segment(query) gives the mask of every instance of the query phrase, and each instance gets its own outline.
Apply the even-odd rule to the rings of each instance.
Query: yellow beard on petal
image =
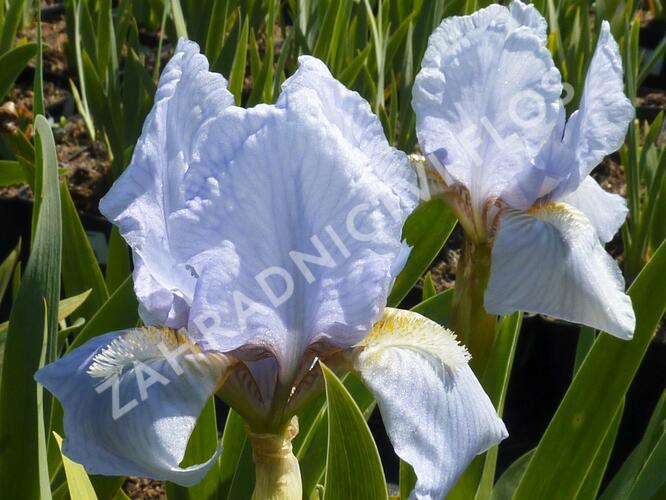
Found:
[[[116,338],[94,356],[93,360],[87,371],[91,377],[107,379],[115,375],[119,375],[125,367],[130,366],[137,362],[144,362],[152,359],[164,357],[163,350],[170,353],[185,344],[191,352],[200,352],[199,348],[185,335],[169,328],[155,327],[145,327],[130,330],[126,333]]]
[[[396,348],[401,349],[411,349],[423,352],[439,359],[450,369],[455,370],[467,364],[470,356],[465,347],[460,344],[453,332],[415,312],[391,308],[386,308],[382,319],[375,324],[371,333],[357,346],[363,348],[359,356],[363,357],[365,362],[370,361],[373,356],[381,356],[386,349]]]

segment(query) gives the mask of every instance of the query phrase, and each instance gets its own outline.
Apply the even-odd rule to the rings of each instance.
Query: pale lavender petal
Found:
[[[397,454],[414,468],[417,478],[417,484],[410,498],[441,500],[476,455],[495,445],[507,436],[507,431],[491,402],[468,365],[469,356],[452,333],[431,320],[410,311],[387,309],[382,321],[378,322],[373,331],[354,352],[353,366],[376,398],[389,436]]]
[[[502,215],[492,251],[491,273],[485,296],[486,311],[495,314],[509,314],[518,310],[547,315],[599,329],[623,339],[631,339],[635,326],[635,317],[630,297],[624,292],[624,280],[616,262],[604,249],[593,226],[583,213],[569,205],[558,203],[535,208],[529,212],[507,211]]]
[[[398,181],[416,182],[406,156],[390,147],[381,134],[381,127],[358,97],[335,83],[320,62],[307,58],[302,60],[303,68],[285,86],[285,95],[276,106],[258,106],[251,109],[229,108],[212,123],[207,137],[201,144],[201,154],[185,177],[187,185],[203,185],[198,197],[188,201],[186,210],[172,216],[172,227],[187,233],[190,243],[210,247],[205,259],[193,264],[198,279],[188,328],[204,348],[225,351],[251,345],[274,352],[285,378],[295,369],[309,343],[320,341],[349,347],[365,336],[384,307],[390,287],[403,259],[402,224],[417,202],[414,190],[398,188]],[[328,98],[331,94],[340,98],[338,105],[349,111],[350,117],[334,108]]]
[[[444,166],[451,177],[469,189],[474,210],[481,210],[487,200],[501,197],[514,205],[529,206],[535,199],[524,199],[523,181],[533,167],[533,160],[552,133],[561,109],[560,96],[562,88],[559,73],[539,34],[527,26],[516,27],[515,23],[507,22],[500,7],[468,18],[470,22],[497,11],[497,19],[483,27],[464,31],[461,38],[457,23],[443,23],[442,28],[431,37],[429,48],[414,87],[413,104],[416,114],[419,143],[427,156],[442,150],[446,151]]]
[[[35,379],[57,397],[63,407],[65,438],[62,452],[72,460],[83,465],[89,473],[120,476],[133,475],[171,481],[184,486],[190,486],[200,481],[217,461],[220,449],[205,463],[184,468],[180,467],[188,441],[202,408],[222,381],[229,362],[223,355],[205,354],[178,347],[191,345],[181,342],[173,331],[151,328],[121,331],[97,337],[36,373]],[[168,357],[158,348],[163,345]]]
[[[180,233],[172,227],[171,218],[201,186],[188,186],[185,181],[185,174],[191,166],[192,160],[200,155],[199,145],[212,119],[233,103],[233,97],[226,88],[227,82],[221,75],[209,72],[207,59],[200,54],[198,45],[181,38],[173,57],[166,66],[160,79],[153,108],[147,118],[130,164],[100,203],[100,211],[117,226],[133,250],[135,291],[141,304],[142,317],[146,323],[181,327],[186,324],[196,281],[189,268],[188,261],[207,248],[191,244],[187,232]]]

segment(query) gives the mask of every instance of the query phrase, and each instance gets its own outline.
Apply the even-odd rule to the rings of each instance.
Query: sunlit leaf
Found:
[[[376,445],[361,411],[340,380],[322,363],[321,368],[325,379],[328,411],[328,448],[326,468],[325,495],[326,500],[344,500],[387,499],[388,495],[382,467]]]
[[[71,500],[97,500],[97,496],[88,476],[83,466],[70,460],[63,454],[62,456],[63,464],[67,480],[67,486],[70,494]],[[62,448],[62,439],[57,433],[53,433],[59,448]]]

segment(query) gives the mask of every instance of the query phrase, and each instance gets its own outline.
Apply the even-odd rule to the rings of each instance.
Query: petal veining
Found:
[[[315,93],[322,112],[329,123],[337,128],[347,141],[370,160],[368,165],[380,179],[392,187],[395,192],[399,194],[405,206],[410,207],[414,205],[417,195],[414,170],[405,163],[403,153],[396,149],[390,147],[380,121],[372,111],[368,102],[356,92],[350,90],[334,78],[323,62],[311,56],[300,56],[299,61],[299,70],[283,83],[283,91],[277,103],[277,107],[288,107],[291,96],[298,95],[298,90],[309,89]]]
[[[198,153],[198,144],[210,121],[224,109],[233,104],[233,97],[226,88],[227,82],[222,76],[208,71],[208,63],[195,43],[180,39],[174,55],[165,68],[160,79],[153,108],[147,118],[130,164],[100,203],[100,211],[117,226],[133,250],[135,289],[140,302],[142,319],[148,324],[166,325],[177,328],[185,326],[196,281],[187,262],[205,249],[188,244],[187,233],[180,233],[172,227],[170,220],[172,214],[183,208],[186,200],[185,173]]]
[[[560,113],[560,94],[562,89],[560,75],[541,37],[531,28],[504,21],[505,14],[484,27],[469,30],[457,41],[454,30],[449,33],[449,45],[438,31],[431,37],[428,52],[414,86],[413,103],[417,119],[417,134],[424,153],[443,158],[443,166],[451,176],[470,190],[473,207],[478,210],[486,200],[502,196],[527,207],[535,200],[522,200],[521,180],[529,173],[534,158],[550,136]]]
[[[398,455],[413,467],[417,476],[417,484],[411,498],[440,500],[474,457],[507,437],[506,428],[467,363],[469,356],[452,333],[436,323],[413,312],[387,308],[383,319],[375,325],[373,331],[354,351],[353,366],[376,398],[389,436]]]
[[[135,475],[170,481],[186,486],[198,483],[216,462],[220,449],[205,463],[184,468],[180,467],[190,435],[204,405],[224,379],[230,360],[223,355],[202,353],[184,336],[169,329],[145,328],[112,333],[95,338],[36,373],[35,378],[59,399],[64,409],[65,439],[62,452],[76,462],[81,463],[89,473],[109,475]]]
[[[492,252],[491,274],[485,296],[485,308],[492,314],[508,314],[518,310],[545,314],[602,330],[624,339],[632,338],[635,325],[635,318],[630,297],[624,293],[624,280],[617,264],[602,246],[596,231],[584,214],[570,205],[558,203],[534,208],[530,212],[508,211],[502,215]]]
[[[226,352],[249,343],[275,352],[281,367],[294,369],[308,345],[319,340],[342,346],[353,345],[366,335],[384,307],[389,289],[406,256],[401,239],[402,224],[417,202],[416,189],[401,189],[388,178],[389,173],[413,185],[416,181],[406,156],[378,137],[380,126],[356,96],[333,83],[320,62],[307,58],[302,61],[304,69],[284,85],[286,96],[275,106],[258,106],[252,109],[228,108],[211,124],[199,156],[185,176],[187,185],[201,185],[200,195],[188,201],[186,209],[172,216],[173,227],[188,232],[188,241],[209,247],[206,257],[195,265],[199,278],[194,295],[189,330],[203,348]],[[339,95],[344,105],[356,109],[351,118],[331,108],[328,95]]]

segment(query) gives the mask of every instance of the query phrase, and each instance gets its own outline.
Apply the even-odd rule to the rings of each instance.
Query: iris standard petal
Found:
[[[526,206],[535,201],[519,199],[523,190],[520,186],[521,178],[528,174],[532,161],[550,135],[560,112],[561,77],[541,37],[528,27],[516,27],[499,16],[499,21],[489,23],[485,28],[469,30],[455,42],[459,35],[456,23],[443,23],[442,30],[452,29],[445,37],[440,30],[430,38],[428,52],[414,85],[413,104],[417,119],[417,134],[424,153],[436,157],[451,177],[469,189],[473,206],[479,210],[486,200],[501,196]]]
[[[230,362],[222,355],[202,353],[182,336],[169,329],[143,328],[107,334],[94,339],[37,372],[34,378],[58,398],[64,410],[64,428],[66,436],[62,450],[69,458],[84,465],[88,473],[110,475],[136,475],[171,481],[186,487],[197,483],[216,462],[220,449],[205,463],[184,468],[180,467],[190,435],[203,406],[222,382]]]
[[[298,95],[299,91],[305,89],[312,91],[327,122],[338,129],[345,139],[359,151],[358,155],[365,155],[368,159],[368,165],[380,179],[392,187],[402,200],[401,210],[412,210],[418,195],[416,187],[415,172],[404,160],[403,152],[390,147],[379,119],[372,111],[368,102],[356,92],[350,90],[334,78],[323,62],[311,56],[300,56],[299,61],[299,70],[282,84],[282,92],[277,103],[277,107],[288,107],[290,98]]]
[[[227,82],[221,75],[209,72],[207,59],[200,54],[198,44],[181,39],[173,57],[166,66],[160,79],[153,108],[147,118],[130,164],[100,203],[100,211],[117,226],[133,250],[135,289],[141,305],[141,314],[145,323],[181,327],[187,323],[188,311],[196,281],[189,269],[189,261],[205,249],[192,244],[185,233],[176,232],[169,221],[173,214],[183,209],[186,201],[201,186],[186,186],[183,181],[193,159],[198,155],[199,141],[205,135],[208,123],[224,109],[233,104],[233,97],[226,88]]]
[[[602,160],[607,155],[619,149],[624,141],[628,126],[634,116],[634,108],[624,93],[622,62],[618,46],[612,35],[607,21],[603,21],[596,48],[587,73],[579,109],[571,115],[566,126],[562,147],[567,150],[562,158],[556,157],[552,161],[564,163],[564,168],[573,169],[575,174],[570,181],[562,185],[555,196],[573,191]]]
[[[575,191],[562,198],[562,202],[573,206],[584,213],[594,227],[602,243],[607,243],[612,239],[624,222],[628,211],[626,200],[621,196],[605,191],[589,174]]]
[[[528,27],[545,45],[547,33],[547,23],[536,8],[532,5],[527,5],[519,1],[514,1],[507,7],[497,4],[492,4],[476,11],[470,15],[464,16],[453,16],[445,18],[430,36],[429,42],[422,63],[422,68],[439,68],[443,56],[461,39],[476,30],[484,30],[491,24],[507,24],[510,29],[516,29],[520,27]]]
[[[494,314],[508,314],[517,310],[548,315],[597,328],[623,339],[630,339],[633,335],[635,320],[630,297],[624,293],[624,280],[617,264],[604,249],[594,228],[582,212],[567,204],[557,203],[534,208],[529,212],[505,211],[501,217],[492,252],[491,273],[485,295],[485,306],[487,311]]]
[[[387,308],[383,319],[376,324],[372,332],[354,352],[353,366],[377,400],[389,436],[397,454],[412,466],[417,476],[417,483],[411,498],[441,500],[474,457],[507,437],[506,428],[468,365],[469,356],[452,333],[436,323],[413,312]]]
[[[172,218],[173,226],[187,232],[189,240],[200,241],[211,249],[194,269],[199,278],[193,300],[189,330],[203,348],[225,352],[249,344],[273,351],[285,377],[296,364],[309,344],[319,341],[350,347],[365,336],[382,311],[390,287],[399,268],[394,265],[405,257],[401,238],[402,224],[418,200],[381,177],[377,172],[398,172],[407,179],[408,158],[375,137],[377,129],[353,96],[345,96],[360,110],[357,114],[364,125],[355,124],[355,119],[338,116],[316,86],[317,81],[334,88],[320,63],[306,58],[304,73],[286,86],[288,95],[275,106],[259,106],[249,109],[230,107],[211,124],[207,138],[201,144],[200,155],[186,175],[186,183],[205,185],[198,197],[189,201],[186,210]],[[372,158],[360,146],[364,144],[372,144]],[[347,126],[341,120],[351,120]]]

